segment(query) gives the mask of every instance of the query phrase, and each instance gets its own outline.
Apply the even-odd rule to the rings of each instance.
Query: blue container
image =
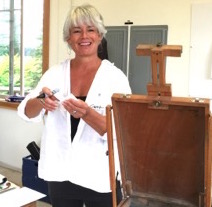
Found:
[[[22,185],[47,195],[47,196],[39,200],[49,203],[51,203],[48,194],[48,189],[47,182],[42,179],[38,177],[38,161],[31,158],[31,156],[28,156],[23,158],[22,171]]]

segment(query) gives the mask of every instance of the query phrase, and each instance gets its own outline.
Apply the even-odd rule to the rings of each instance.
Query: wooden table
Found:
[[[26,205],[22,206],[25,207],[36,207],[36,202],[31,202],[33,203],[30,203]]]

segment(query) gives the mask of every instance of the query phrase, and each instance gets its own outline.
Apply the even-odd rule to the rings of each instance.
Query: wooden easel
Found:
[[[147,84],[147,89],[148,95],[157,96],[172,96],[171,85],[172,84],[166,84],[165,76],[166,68],[165,64],[166,56],[170,56],[177,57],[181,56],[182,50],[182,46],[174,45],[143,45],[141,44],[137,46],[136,50],[136,54],[140,56],[151,56],[152,72],[152,83]]]

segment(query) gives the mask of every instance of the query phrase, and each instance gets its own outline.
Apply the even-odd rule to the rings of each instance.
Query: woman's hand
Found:
[[[28,118],[32,118],[37,116],[43,108],[49,111],[53,111],[54,110],[58,107],[58,103],[56,97],[55,97],[50,89],[46,87],[44,87],[40,93],[40,94],[44,93],[44,97],[42,98],[33,98],[28,100],[26,104],[25,111],[25,113]]]
[[[43,106],[43,108],[49,111],[55,111],[53,110],[57,109],[58,105],[58,101],[57,99],[49,88],[45,87],[44,87],[41,92],[41,93],[45,94],[45,97],[40,99],[40,101]]]
[[[83,101],[79,99],[75,99],[69,98],[71,99],[68,99],[62,102],[62,104],[64,107],[73,117],[78,118],[85,118],[85,116],[89,113],[90,107]]]
[[[79,99],[76,100],[71,98],[72,99],[64,100],[62,104],[67,111],[74,117],[77,118],[81,118],[89,125],[98,133],[102,136],[106,133],[106,117],[102,115],[89,106],[83,101]]]

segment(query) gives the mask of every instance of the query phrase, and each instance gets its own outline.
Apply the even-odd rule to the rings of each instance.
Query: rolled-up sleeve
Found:
[[[17,109],[17,112],[20,117],[24,120],[30,122],[38,122],[42,121],[43,117],[45,113],[45,109],[42,109],[39,115],[35,117],[31,118],[28,118],[25,113],[25,108],[28,100],[35,97],[35,95],[34,97],[32,93],[31,95],[26,96],[24,100],[20,103]]]

